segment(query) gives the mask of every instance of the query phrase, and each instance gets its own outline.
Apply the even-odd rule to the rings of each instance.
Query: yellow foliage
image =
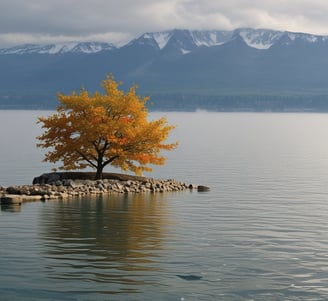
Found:
[[[97,92],[91,95],[83,88],[79,93],[74,92],[70,95],[57,94],[60,103],[55,114],[46,118],[40,116],[38,120],[45,132],[36,138],[40,141],[37,147],[50,148],[43,161],[56,162],[60,160],[63,164],[62,169],[80,169],[89,166],[97,169],[97,177],[101,178],[104,167],[110,164],[114,166],[140,174],[144,171],[151,171],[149,164],[161,165],[165,164],[165,158],[160,155],[161,150],[171,150],[177,147],[177,143],[164,143],[174,126],[168,124],[165,117],[158,120],[147,121],[148,113],[145,105],[149,98],[140,98],[136,93],[136,86],[131,87],[126,93],[118,88],[120,84],[115,81],[112,76],[108,76],[102,83],[104,94]]]

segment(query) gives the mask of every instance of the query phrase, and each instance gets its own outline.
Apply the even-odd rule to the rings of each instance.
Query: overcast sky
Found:
[[[146,32],[162,31],[175,28],[184,29],[208,29],[229,30],[242,27],[264,28],[322,34],[328,34],[328,0],[158,0],[20,0],[0,0],[0,48],[26,43],[44,43],[74,41],[103,41],[121,44]]]

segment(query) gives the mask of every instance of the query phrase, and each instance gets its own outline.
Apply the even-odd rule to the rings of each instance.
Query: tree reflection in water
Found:
[[[164,251],[164,245],[163,240],[167,234],[168,216],[166,194],[126,194],[122,195],[115,195],[90,197],[54,202],[42,210],[41,225],[41,237],[44,242],[47,261],[47,273],[50,278],[60,280],[78,280],[84,283],[111,283],[120,286],[132,285],[139,285],[150,284],[157,273],[161,271],[161,255]],[[123,287],[116,287],[111,289],[112,293],[128,289]]]

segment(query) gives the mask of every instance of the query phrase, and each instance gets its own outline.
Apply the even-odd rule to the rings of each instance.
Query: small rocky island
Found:
[[[76,197],[90,195],[118,193],[158,193],[180,191],[191,189],[189,190],[206,191],[210,189],[207,186],[188,184],[170,179],[166,180],[157,180],[150,178],[123,174],[115,173],[104,173],[102,180],[93,180],[95,177],[95,173],[89,172],[55,172],[51,173],[46,173],[33,179],[33,185],[26,185],[3,187],[0,186],[0,204],[20,204],[24,202],[38,200],[63,199],[72,197]]]

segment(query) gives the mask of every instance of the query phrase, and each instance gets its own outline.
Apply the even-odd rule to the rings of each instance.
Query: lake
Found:
[[[186,301],[194,300],[328,300],[328,114],[256,113],[173,113],[152,113],[151,117],[167,116],[170,123],[177,125],[169,140],[179,140],[180,144],[177,150],[167,153],[167,165],[155,168],[151,176],[158,178],[174,178],[188,183],[203,184],[211,187],[211,191],[201,193],[188,191],[176,193],[115,195],[43,202],[27,203],[20,207],[0,207],[0,300],[168,300]],[[0,161],[0,185],[29,184],[34,177],[51,170],[52,166],[41,162],[43,152],[35,147],[35,136],[41,133],[35,117],[52,113],[43,111],[0,111],[1,154]]]

